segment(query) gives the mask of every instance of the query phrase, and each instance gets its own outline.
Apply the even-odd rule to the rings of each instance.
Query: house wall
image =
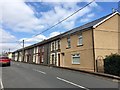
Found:
[[[67,46],[67,37],[62,38],[61,41],[61,62],[60,62],[62,67],[67,67],[80,69],[93,71],[94,69],[94,63],[93,52],[93,48],[92,33],[92,29],[87,31],[82,32],[83,40],[83,44],[82,46],[78,46],[78,37],[79,33],[75,33],[77,34],[71,36],[70,34],[71,44],[71,48],[68,49]],[[72,54],[76,54],[79,53],[80,55],[80,64],[72,64]]]
[[[30,48],[29,50],[30,58],[29,63],[33,63],[33,49],[35,48]]]
[[[25,50],[25,57],[24,58],[25,62],[28,62],[29,64],[29,50],[27,50],[29,49]]]
[[[119,42],[118,39],[119,41],[118,26],[118,17],[120,17],[119,15],[116,15],[114,16],[100,25],[96,28],[94,30],[94,39],[95,45],[94,43],[95,48],[94,46],[95,50],[95,57],[96,59],[99,55],[105,57],[105,55],[110,55],[112,53],[118,53]]]
[[[37,63],[37,57],[36,59],[37,55],[37,50],[38,52],[37,47],[34,47],[33,50],[33,63]]]
[[[60,39],[58,39],[51,42],[51,44],[50,44],[50,63],[51,65],[60,66],[60,57],[58,57],[59,52],[60,53]],[[54,48],[53,48],[53,45],[54,45]],[[53,44],[53,43],[55,43]],[[53,57],[54,56],[54,57]]]
[[[118,52],[120,55],[120,14],[118,17],[118,33],[119,31],[118,36],[118,45],[119,51]]]
[[[46,43],[44,46],[44,64],[49,65],[50,63],[50,43]]]
[[[14,56],[15,54],[14,59],[16,61],[18,61],[18,52],[15,52]]]
[[[44,65],[48,64],[49,56],[48,51],[49,53],[49,43],[47,43],[43,45],[39,45],[35,47],[34,48],[33,61],[33,62],[37,64],[46,64]]]
[[[12,60],[15,61],[15,52],[13,52],[12,55]]]
[[[19,50],[18,55],[19,53],[18,57],[18,61],[21,61],[19,62],[24,61],[22,59],[23,55],[21,54],[23,54],[21,50],[20,52]]]
[[[100,25],[96,28],[94,30],[94,42],[95,54],[95,58],[98,62],[99,61],[101,62],[97,63],[98,65],[101,64],[100,67],[102,71],[103,67],[104,64],[102,59],[104,59],[106,55],[109,55],[113,53],[113,54],[118,53],[120,54],[120,52],[118,50],[120,46],[120,31],[118,30],[118,26],[120,29],[120,25],[118,25],[118,18],[120,18],[120,16],[118,15],[116,15],[114,16]]]

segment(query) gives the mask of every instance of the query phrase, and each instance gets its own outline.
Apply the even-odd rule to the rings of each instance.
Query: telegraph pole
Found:
[[[24,39],[23,41],[23,49],[24,47]]]
[[[9,54],[10,52],[10,47],[9,49]]]
[[[23,49],[22,53],[23,57],[22,56],[22,61],[24,61],[24,39],[23,41]]]

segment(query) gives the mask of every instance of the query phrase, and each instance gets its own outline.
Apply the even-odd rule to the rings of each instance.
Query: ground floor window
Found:
[[[41,55],[41,63],[45,62],[44,61],[44,57],[45,56]]]
[[[80,64],[80,54],[73,54],[72,57],[72,64]]]

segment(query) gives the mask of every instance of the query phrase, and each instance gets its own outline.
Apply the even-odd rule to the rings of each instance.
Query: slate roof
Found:
[[[52,37],[46,40],[40,42],[32,45],[30,46],[25,47],[24,49],[28,49],[38,45],[40,45],[50,42],[54,40],[59,39],[62,37],[66,36],[70,34],[72,34],[76,32],[85,30],[90,28],[94,28],[92,27],[105,19],[113,14],[112,12],[111,14],[104,16],[103,17],[96,20],[92,21],[88,23],[78,27],[68,31],[58,35],[59,36]],[[21,49],[17,50],[14,52],[19,51],[23,49]],[[114,11],[114,13],[115,13],[115,12]]]
[[[79,27],[73,29],[69,31],[64,33],[64,35],[66,35],[74,33],[78,31],[81,31],[86,29],[93,28],[93,26],[105,19],[113,14],[112,12],[111,14],[104,16],[103,17],[96,20],[90,22]]]

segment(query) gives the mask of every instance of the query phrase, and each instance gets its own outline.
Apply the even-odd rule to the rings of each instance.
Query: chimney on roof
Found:
[[[116,11],[113,7],[112,9],[112,13],[114,13]]]
[[[115,13],[117,10],[113,8],[112,9],[112,13]]]

